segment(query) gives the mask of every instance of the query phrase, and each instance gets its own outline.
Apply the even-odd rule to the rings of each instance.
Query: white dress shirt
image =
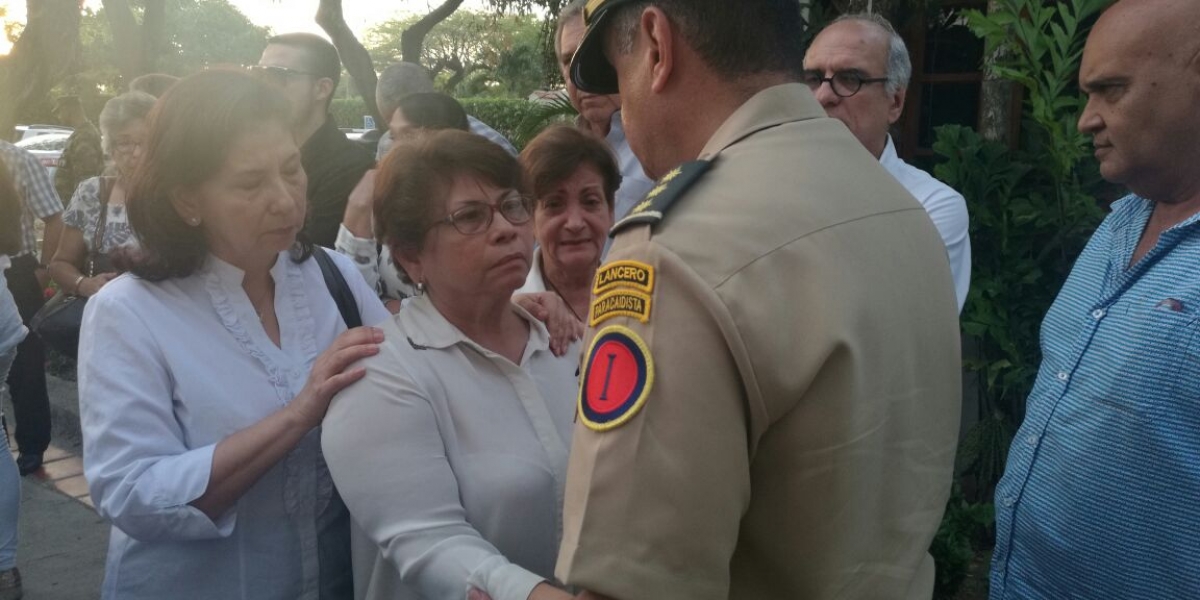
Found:
[[[382,326],[385,337],[379,355],[362,361],[368,375],[336,396],[323,423],[323,447],[332,474],[364,541],[356,539],[354,552],[356,595],[369,599],[423,598],[429,600],[462,599],[471,585],[487,591],[496,600],[525,600],[537,583],[552,579],[560,539],[565,474],[577,392],[573,361],[552,356],[545,327],[520,309],[514,309],[529,323],[529,338],[519,365],[474,343],[443,317],[425,295],[406,300],[400,312]]]
[[[656,183],[646,175],[640,162],[629,146],[623,127],[620,110],[612,114],[610,129],[606,139],[617,159],[619,172],[622,176],[622,183],[615,195],[614,210],[614,223],[626,216],[635,205],[644,198]]]
[[[334,489],[319,448],[319,430],[315,430],[249,489],[216,523],[189,503],[202,496],[208,486],[215,447],[224,438],[259,421],[288,404],[303,389],[315,358],[346,328],[314,258],[297,265],[283,252],[270,272],[276,284],[275,307],[280,327],[280,347],[270,341],[241,285],[244,272],[212,256],[190,277],[151,282],[126,274],[112,281],[86,304],[79,350],[79,389],[86,475],[98,513],[113,523],[101,597],[122,599],[316,599],[325,575],[345,576],[346,566],[323,561],[317,535],[328,533],[326,509]],[[376,323],[389,315],[347,258],[331,254],[358,301],[363,323]]]
[[[962,195],[926,172],[906,163],[899,158],[890,135],[880,160],[883,167],[897,179],[924,207],[944,241],[949,259],[960,313],[965,303],[969,289],[971,270],[971,249],[969,235],[969,218],[966,202]]]

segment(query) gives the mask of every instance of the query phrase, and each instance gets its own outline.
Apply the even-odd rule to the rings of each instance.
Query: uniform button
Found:
[[[1107,312],[1103,309],[1097,309],[1092,312],[1093,317],[1098,320],[1104,317]]]
[[[1069,377],[1068,373],[1064,372],[1060,372],[1057,374],[1057,378],[1062,381],[1066,381],[1070,378]]]
[[[1030,435],[1026,440],[1028,445],[1032,447],[1036,447],[1039,442],[1039,435]]]

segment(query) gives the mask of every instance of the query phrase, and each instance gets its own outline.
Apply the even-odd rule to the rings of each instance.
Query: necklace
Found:
[[[547,287],[557,295],[564,303],[575,318],[581,322],[585,322],[575,310],[571,304],[552,282],[549,277],[543,273],[543,279]]]

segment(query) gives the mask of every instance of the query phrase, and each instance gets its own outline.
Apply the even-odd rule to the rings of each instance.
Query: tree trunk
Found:
[[[435,26],[443,21],[456,11],[464,0],[446,0],[441,5],[419,20],[401,34],[401,55],[403,61],[421,64],[421,59],[424,39]]]
[[[377,129],[385,129],[387,125],[381,115],[376,102],[377,78],[370,55],[350,29],[344,19],[341,0],[320,0],[315,21],[327,34],[338,51],[342,62],[352,78],[355,88],[363,98],[366,110],[374,118]]]
[[[81,12],[79,0],[26,0],[27,23],[8,56],[0,57],[0,136],[9,139],[19,114],[47,103],[48,91],[66,75],[75,57],[79,43]]]
[[[988,66],[994,64],[1003,58],[1004,51],[998,48],[984,58],[984,78],[981,91],[981,135],[986,139],[1003,143],[1015,149],[1014,120],[1014,104],[1013,97],[1015,84],[989,72]],[[996,0],[991,0],[988,7],[989,12],[998,9]],[[1015,108],[1019,113],[1019,105]]]
[[[140,72],[136,76],[157,71],[158,58],[166,51],[166,0],[146,0],[142,24],[141,55],[139,63]]]
[[[103,5],[110,28],[115,52],[114,61],[125,85],[142,73],[142,32],[130,6],[127,0],[102,0]]]

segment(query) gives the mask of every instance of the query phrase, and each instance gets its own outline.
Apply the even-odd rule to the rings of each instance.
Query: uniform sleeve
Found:
[[[79,389],[85,473],[98,513],[131,537],[141,540],[199,540],[226,537],[234,531],[237,509],[232,509],[216,523],[189,503],[202,496],[208,486],[215,444],[196,448],[189,447],[173,412],[173,386],[170,370],[158,348],[158,342],[138,316],[128,297],[107,288],[88,301],[82,325],[79,353]]]
[[[470,584],[483,588],[496,600],[525,600],[542,578],[510,562],[468,522],[460,499],[456,476],[448,461],[437,419],[426,393],[402,367],[400,355],[393,350],[365,361],[367,376],[337,395],[322,425],[322,447],[333,479],[355,521],[395,568],[405,584],[415,587],[423,598],[465,598]],[[393,337],[401,335],[397,329],[388,330]]]
[[[712,290],[668,250],[646,242],[616,249],[609,260],[636,259],[655,270],[647,323],[630,316],[613,317],[597,323],[591,332],[582,373],[579,409],[569,466],[564,514],[564,534],[556,575],[565,583],[621,600],[663,598],[726,599],[729,588],[729,565],[738,539],[739,523],[751,497],[744,393],[734,361],[722,331],[723,307]],[[644,378],[645,394],[640,409],[604,411],[638,395],[639,384]],[[612,421],[589,424],[588,413]],[[644,355],[645,374],[637,369],[639,352]]]

